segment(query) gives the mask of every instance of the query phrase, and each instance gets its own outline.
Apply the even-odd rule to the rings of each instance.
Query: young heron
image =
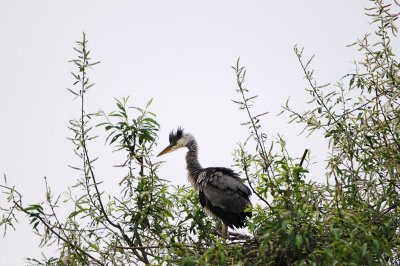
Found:
[[[222,236],[225,240],[228,236],[228,227],[233,228],[239,228],[244,227],[244,223],[247,217],[252,217],[251,212],[244,211],[251,203],[249,198],[251,194],[251,190],[245,185],[241,181],[240,177],[232,170],[228,168],[216,167],[202,168],[198,160],[198,146],[194,137],[190,134],[184,133],[183,129],[179,128],[174,132],[173,130],[169,136],[170,145],[165,148],[158,156],[165,154],[183,147],[189,148],[186,157],[187,168],[188,174],[188,178],[193,188],[199,192],[199,199],[205,213],[213,218],[217,218],[221,220],[223,225],[222,230]]]

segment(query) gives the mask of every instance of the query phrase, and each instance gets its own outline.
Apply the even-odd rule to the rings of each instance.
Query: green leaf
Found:
[[[24,211],[29,212],[33,210],[37,210],[42,211],[43,209],[41,205],[36,204],[34,205],[30,205],[29,207],[25,208],[24,207]]]
[[[349,85],[351,87],[353,85],[355,78],[354,74],[353,76],[350,80]]]
[[[158,126],[161,126],[157,123],[159,122],[157,122],[153,119],[148,117],[144,119],[143,120],[143,121],[147,121]]]
[[[362,248],[362,256],[364,257],[365,256],[367,252],[368,245],[369,244],[365,243],[363,244],[361,250]]]
[[[67,90],[76,96],[78,96],[80,95],[71,89],[67,88]]]
[[[110,123],[106,122],[102,122],[104,123],[100,123],[96,125],[96,127],[105,126],[103,125],[107,125]]]
[[[125,109],[123,105],[119,102],[117,102],[117,107],[123,112],[125,112]]]
[[[153,100],[154,99],[151,99],[147,102],[146,107],[149,107],[151,104]]]
[[[72,218],[78,215],[78,214],[83,212],[87,210],[88,209],[81,208],[83,209],[76,210],[78,211],[73,211],[68,217],[68,219]]]
[[[281,228],[284,230],[288,229],[287,228],[288,221],[287,220],[283,220],[281,224]]]
[[[112,139],[109,144],[111,145],[113,143],[123,134],[121,133],[116,135],[115,135]]]
[[[295,244],[298,249],[300,249],[303,243],[303,240],[301,235],[297,234],[295,238]]]
[[[36,221],[33,227],[33,230],[36,230],[38,225],[40,224],[40,221]]]
[[[99,251],[99,247],[95,244],[91,242],[88,242],[89,246],[93,248],[95,251]]]

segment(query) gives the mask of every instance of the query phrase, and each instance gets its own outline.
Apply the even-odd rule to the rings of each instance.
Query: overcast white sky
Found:
[[[73,101],[66,88],[72,86],[73,78],[69,72],[75,68],[68,61],[76,56],[72,48],[81,37],[82,31],[86,32],[93,58],[103,61],[90,76],[97,84],[88,95],[88,110],[112,110],[114,103],[113,97],[130,96],[132,105],[143,106],[149,99],[154,98],[152,109],[157,115],[161,126],[159,150],[168,144],[168,131],[181,125],[196,137],[200,146],[200,160],[203,166],[229,166],[233,164],[232,153],[238,142],[243,141],[249,133],[239,124],[246,118],[230,100],[236,98],[234,73],[231,67],[239,56],[243,65],[248,68],[247,87],[259,95],[257,111],[270,113],[263,121],[263,127],[272,140],[278,132],[286,136],[291,154],[301,156],[305,148],[310,148],[314,163],[310,174],[313,179],[323,181],[326,141],[319,136],[308,138],[299,135],[300,128],[295,125],[287,125],[287,116],[276,117],[288,97],[299,110],[305,110],[308,96],[304,91],[306,83],[293,50],[295,44],[305,47],[308,55],[316,54],[316,76],[321,83],[334,82],[353,69],[352,61],[359,56],[354,49],[344,47],[371,30],[363,9],[370,2],[341,0],[329,1],[312,0],[298,1],[95,1],[4,1],[0,2],[0,122],[0,172],[25,195],[25,203],[39,201],[44,197],[44,175],[56,193],[63,193],[68,185],[73,184],[77,174],[66,165],[76,162],[71,145],[66,137],[71,135],[67,128],[67,121],[78,116],[78,101]],[[6,238],[0,238],[0,265],[25,265],[24,257],[39,256],[38,239],[31,231],[25,216],[21,216],[16,232],[9,232]],[[100,179],[106,181],[102,189],[115,193],[121,175],[111,166],[120,163],[109,147],[104,146],[104,137],[90,146],[91,151],[102,156],[96,167]],[[175,184],[187,184],[183,150],[164,157],[167,162],[162,166],[161,175]]]

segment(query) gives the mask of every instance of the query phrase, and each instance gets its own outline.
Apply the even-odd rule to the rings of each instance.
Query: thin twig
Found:
[[[370,225],[378,220],[388,213],[390,211],[394,209],[395,209],[400,206],[400,202],[397,202],[399,203],[393,205],[389,207],[385,210],[381,212],[379,216],[376,217],[369,222],[368,223],[367,225]]]
[[[308,149],[305,149],[305,150],[302,157],[300,162],[299,165],[300,166],[302,167],[304,161],[308,152]]]
[[[243,165],[243,166],[245,174],[246,179],[248,184],[249,184],[250,188],[255,195],[261,200],[265,203],[266,203],[268,207],[272,210],[271,206],[268,201],[257,192],[252,185],[252,183],[249,176],[248,171],[248,167],[247,163],[244,158]],[[243,149],[242,152],[244,152]]]

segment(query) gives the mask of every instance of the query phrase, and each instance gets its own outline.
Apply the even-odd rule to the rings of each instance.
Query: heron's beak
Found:
[[[156,156],[158,157],[165,154],[173,151],[179,148],[181,148],[177,145],[171,145],[167,146],[159,155]]]

